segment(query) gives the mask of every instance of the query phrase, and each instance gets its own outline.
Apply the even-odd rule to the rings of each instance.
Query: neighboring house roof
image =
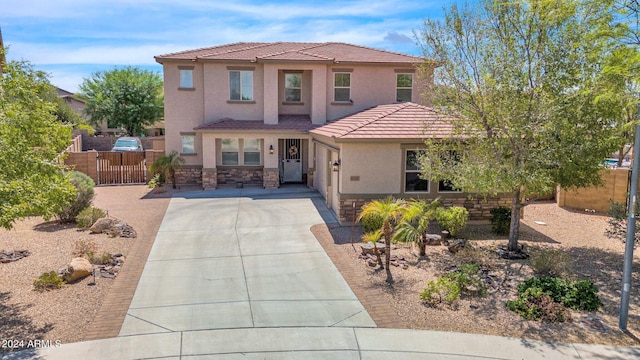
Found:
[[[265,124],[263,120],[234,120],[229,118],[221,119],[217,121],[208,122],[193,129],[197,131],[206,131],[211,130],[218,131],[222,130],[243,131],[253,131],[257,130],[262,131],[294,131],[307,132],[310,130],[319,126],[311,123],[310,117],[307,115],[281,115],[277,124]]]
[[[418,57],[350,44],[334,42],[316,43],[283,42],[265,43],[248,43],[243,42],[191,50],[156,56],[156,62],[183,60],[197,61],[252,62],[309,62],[332,63],[364,63],[410,65],[421,63],[425,59]]]
[[[58,97],[66,99],[72,99],[79,102],[84,103],[85,103],[85,101],[79,98],[75,97],[75,94],[60,88],[56,87],[57,91]]]
[[[439,112],[432,108],[408,102],[398,104],[380,105],[330,122],[310,131],[312,133],[338,139],[422,139],[431,138],[440,139],[454,137],[454,128],[451,117]]]

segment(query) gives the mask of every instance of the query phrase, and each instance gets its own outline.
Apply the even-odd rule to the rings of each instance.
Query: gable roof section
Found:
[[[351,44],[334,42],[318,43],[278,42],[271,43],[241,42],[231,44],[191,50],[156,56],[156,61],[160,63],[167,61],[216,61],[239,62],[297,62],[350,63],[396,64],[405,66],[422,62],[423,58],[388,51],[375,49]]]
[[[384,139],[423,139],[430,138],[437,139],[450,138],[454,136],[454,128],[452,122],[452,118],[439,112],[432,108],[412,103],[402,103],[398,104],[381,105],[333,121],[310,131],[310,133],[334,138],[338,140],[348,140],[365,139],[369,140]]]

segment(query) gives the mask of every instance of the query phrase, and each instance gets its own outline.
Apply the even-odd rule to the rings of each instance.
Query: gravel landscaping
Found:
[[[562,209],[551,203],[536,203],[525,208],[521,238],[527,249],[544,248],[560,249],[571,257],[572,278],[592,280],[598,287],[603,305],[599,311],[592,313],[572,312],[573,322],[550,324],[525,320],[505,307],[505,301],[516,299],[516,285],[533,274],[527,260],[509,261],[500,259],[495,253],[496,247],[506,244],[506,238],[493,236],[488,225],[472,225],[463,233],[477,251],[453,254],[443,246],[428,246],[426,258],[419,258],[415,247],[400,245],[393,253],[405,259],[408,268],[391,267],[395,282],[391,287],[385,283],[386,273],[369,266],[359,256],[360,227],[355,227],[355,246],[351,247],[351,226],[325,228],[326,236],[314,232],[336,265],[379,326],[478,333],[553,341],[629,345],[638,345],[640,334],[640,277],[635,263],[628,334],[617,329],[624,243],[605,237],[608,216]],[[127,222],[137,233],[137,238],[122,238],[80,231],[72,224],[62,224],[33,217],[19,222],[12,231],[0,230],[0,251],[27,250],[29,254],[18,260],[0,264],[0,340],[46,340],[64,343],[86,340],[88,331],[101,308],[102,302],[113,287],[114,282],[124,280],[119,275],[116,279],[98,278],[94,286],[92,276],[59,289],[41,292],[34,291],[33,283],[43,272],[56,271],[72,260],[74,244],[79,240],[95,242],[98,252],[122,253],[125,259],[123,269],[127,267],[127,257],[136,242],[154,240],[172,193],[152,194],[145,185],[96,187],[95,206],[108,211],[109,216]],[[429,281],[468,259],[481,260],[490,269],[490,273],[501,285],[488,287],[488,296],[484,298],[463,298],[451,306],[426,306],[418,296]],[[392,313],[392,318],[381,319],[380,313]],[[0,352],[12,350],[0,347]]]
[[[395,283],[390,286],[385,283],[386,272],[370,267],[360,258],[360,246],[351,247],[351,227],[331,227],[332,246],[340,248],[339,256],[345,256],[360,266],[354,266],[359,277],[368,279],[365,283],[353,281],[353,274],[345,277],[352,287],[361,287],[367,297],[376,296],[385,300],[396,319],[393,325],[403,328],[463,332],[527,338],[549,341],[625,345],[640,345],[640,281],[637,260],[634,269],[627,335],[618,329],[618,319],[624,247],[623,242],[605,237],[608,217],[603,215],[563,209],[552,203],[536,203],[525,208],[520,238],[526,249],[560,249],[571,258],[571,279],[589,279],[598,287],[603,306],[594,313],[571,311],[572,321],[552,324],[526,320],[506,308],[505,301],[517,299],[517,284],[534,275],[528,260],[502,260],[494,250],[507,243],[507,238],[492,235],[490,225],[469,225],[463,235],[468,238],[475,251],[453,254],[444,246],[428,246],[426,259],[417,257],[418,249],[408,245],[401,245],[391,253],[404,258],[409,265],[407,269],[391,266]],[[418,295],[428,283],[461,263],[480,260],[489,270],[491,278],[497,280],[489,284],[486,298],[463,297],[452,306],[444,305],[433,307],[423,303]],[[330,254],[338,268],[343,273],[355,271],[340,264],[336,256]],[[356,227],[355,240],[360,238],[360,228]]]

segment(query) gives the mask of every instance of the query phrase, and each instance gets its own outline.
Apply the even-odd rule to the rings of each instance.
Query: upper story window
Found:
[[[230,100],[237,101],[253,101],[253,71],[237,71],[233,70],[235,71],[230,71]]]
[[[350,91],[350,73],[334,73],[334,102],[349,102],[351,98]]]
[[[193,67],[189,67],[185,66],[184,67],[180,66],[179,68],[178,66],[180,78],[180,83],[179,88],[182,89],[193,89]]]
[[[189,154],[194,154],[196,153],[195,148],[195,135],[193,134],[182,134],[181,137],[181,146],[182,144],[181,153],[182,155]]]
[[[412,86],[413,74],[409,73],[396,73],[396,102],[410,102],[412,99]]]
[[[221,143],[222,143],[221,147],[222,159],[222,165],[238,165],[239,143],[237,138],[223,138]]]
[[[301,95],[302,77],[302,73],[285,73],[285,102],[301,102]]]
[[[415,150],[407,150],[405,158],[405,192],[429,192],[429,181],[424,179],[420,178],[421,173],[419,169],[418,156],[419,152]]]

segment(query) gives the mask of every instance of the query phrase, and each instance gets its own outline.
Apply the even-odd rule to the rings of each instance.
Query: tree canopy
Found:
[[[63,172],[63,166],[56,160],[69,143],[72,129],[58,120],[55,115],[56,103],[46,99],[46,95],[52,88],[43,72],[37,71],[28,63],[11,61],[5,65],[3,73],[0,77],[0,227],[11,229],[15,221],[26,216],[40,215],[48,218],[58,213],[62,206],[75,196],[75,190]]]
[[[477,3],[451,7],[445,11],[443,20],[426,19],[419,35],[427,66],[437,65],[432,93],[434,106],[455,119],[456,135],[449,141],[429,141],[420,162],[424,176],[449,181],[455,188],[482,196],[509,193],[512,199],[511,230],[509,236],[509,250],[518,251],[520,210],[527,198],[551,192],[557,184],[565,188],[586,186],[601,183],[599,172],[604,159],[620,145],[620,139],[612,125],[606,101],[596,101],[600,93],[596,85],[610,44],[594,31],[606,8],[603,3],[573,0],[482,0]]]
[[[85,79],[80,87],[80,95],[85,99],[87,107],[85,111],[92,123],[96,125],[106,119],[109,127],[122,127],[131,135],[139,135],[143,133],[145,126],[153,124],[163,116],[163,82],[160,75],[151,71],[139,69],[134,67],[125,67],[111,70],[93,73],[89,79]]]

